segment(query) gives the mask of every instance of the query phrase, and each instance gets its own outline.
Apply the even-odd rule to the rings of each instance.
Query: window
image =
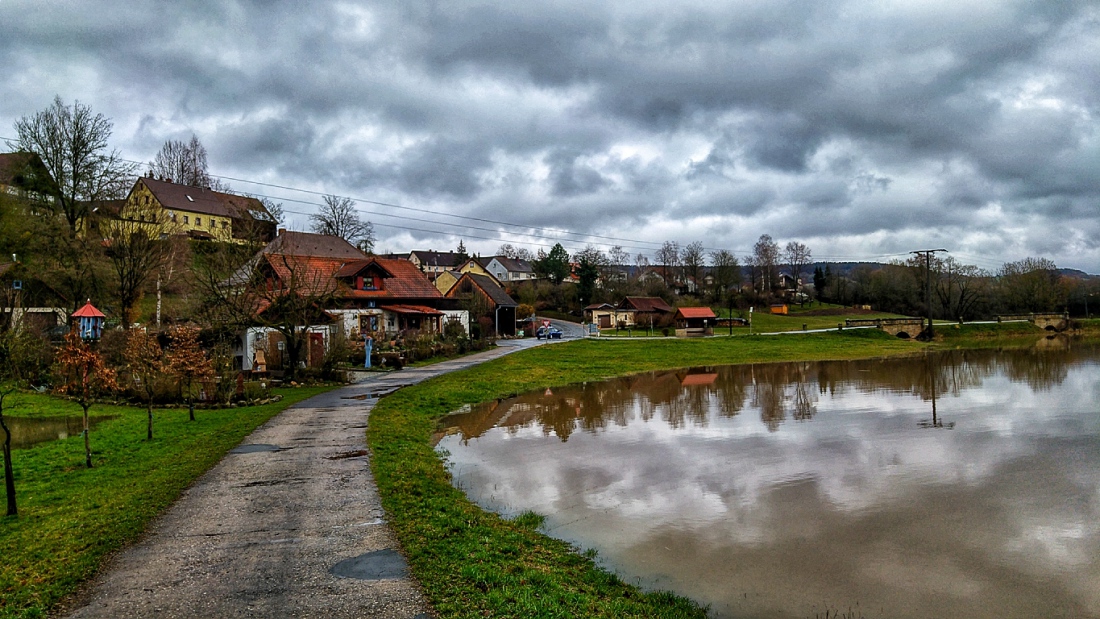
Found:
[[[189,217],[188,215],[184,215],[183,218],[183,222],[184,224],[188,224],[189,222]]]
[[[201,226],[202,224],[201,217],[196,217],[195,221],[195,225],[197,226]]]
[[[376,277],[371,275],[367,275],[362,278],[363,283],[361,288],[364,290],[377,290],[376,281]]]
[[[216,223],[216,221],[212,218],[211,217],[210,223],[210,227],[213,228],[215,227]]]
[[[372,333],[378,331],[379,325],[378,315],[359,315],[360,328],[360,332],[364,334]]]

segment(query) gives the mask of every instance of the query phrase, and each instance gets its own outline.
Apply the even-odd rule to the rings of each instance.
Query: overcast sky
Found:
[[[351,195],[376,226],[380,250],[453,249],[462,238],[469,250],[491,255],[503,241],[536,249],[559,240],[572,252],[590,242],[649,254],[666,239],[745,254],[761,234],[807,243],[818,260],[888,260],[918,249],[947,247],[957,259],[993,270],[1006,260],[1042,255],[1061,265],[1100,274],[1100,4],[1066,0],[1021,2],[823,2],[542,2],[190,2],[0,0],[0,137],[14,138],[14,120],[49,106],[55,95],[88,104],[114,121],[113,145],[128,159],[148,162],[165,141],[197,135],[209,150],[211,173],[225,177],[235,190],[272,196],[289,211],[309,213],[320,198],[294,189]],[[289,212],[288,228],[307,229],[306,216]]]

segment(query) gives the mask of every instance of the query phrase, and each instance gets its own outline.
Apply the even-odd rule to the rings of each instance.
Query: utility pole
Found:
[[[931,340],[934,335],[932,312],[931,273],[930,268],[932,255],[937,252],[946,252],[949,250],[943,249],[931,249],[929,250],[919,250],[909,252],[919,256],[923,254],[925,258],[926,276],[925,288],[926,296],[927,319],[928,323],[924,335],[927,340]]]

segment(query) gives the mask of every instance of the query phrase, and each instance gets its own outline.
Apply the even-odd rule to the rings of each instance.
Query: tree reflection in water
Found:
[[[674,371],[646,373],[608,381],[543,390],[478,405],[444,418],[434,440],[456,431],[466,440],[482,436],[489,428],[500,427],[513,432],[536,425],[565,442],[575,431],[598,432],[609,425],[623,426],[635,419],[645,422],[658,418],[674,429],[708,426],[710,415],[729,418],[739,415],[747,407],[756,408],[766,429],[777,432],[788,419],[803,422],[814,420],[821,395],[835,396],[851,389],[870,394],[879,391],[918,395],[932,404],[932,420],[920,422],[922,427],[954,427],[954,422],[943,424],[938,407],[943,396],[957,396],[965,389],[976,387],[1002,368],[1007,376],[1040,391],[1064,382],[1070,365],[1084,353],[1065,338],[1044,338],[1041,345],[1022,354],[991,350],[947,351],[925,354],[921,363],[911,357],[879,359],[851,362],[804,362],[705,367]]]

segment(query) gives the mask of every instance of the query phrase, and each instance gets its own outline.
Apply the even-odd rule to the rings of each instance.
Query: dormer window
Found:
[[[362,290],[377,290],[378,288],[376,284],[377,280],[376,276],[370,275],[365,275],[362,279]]]

